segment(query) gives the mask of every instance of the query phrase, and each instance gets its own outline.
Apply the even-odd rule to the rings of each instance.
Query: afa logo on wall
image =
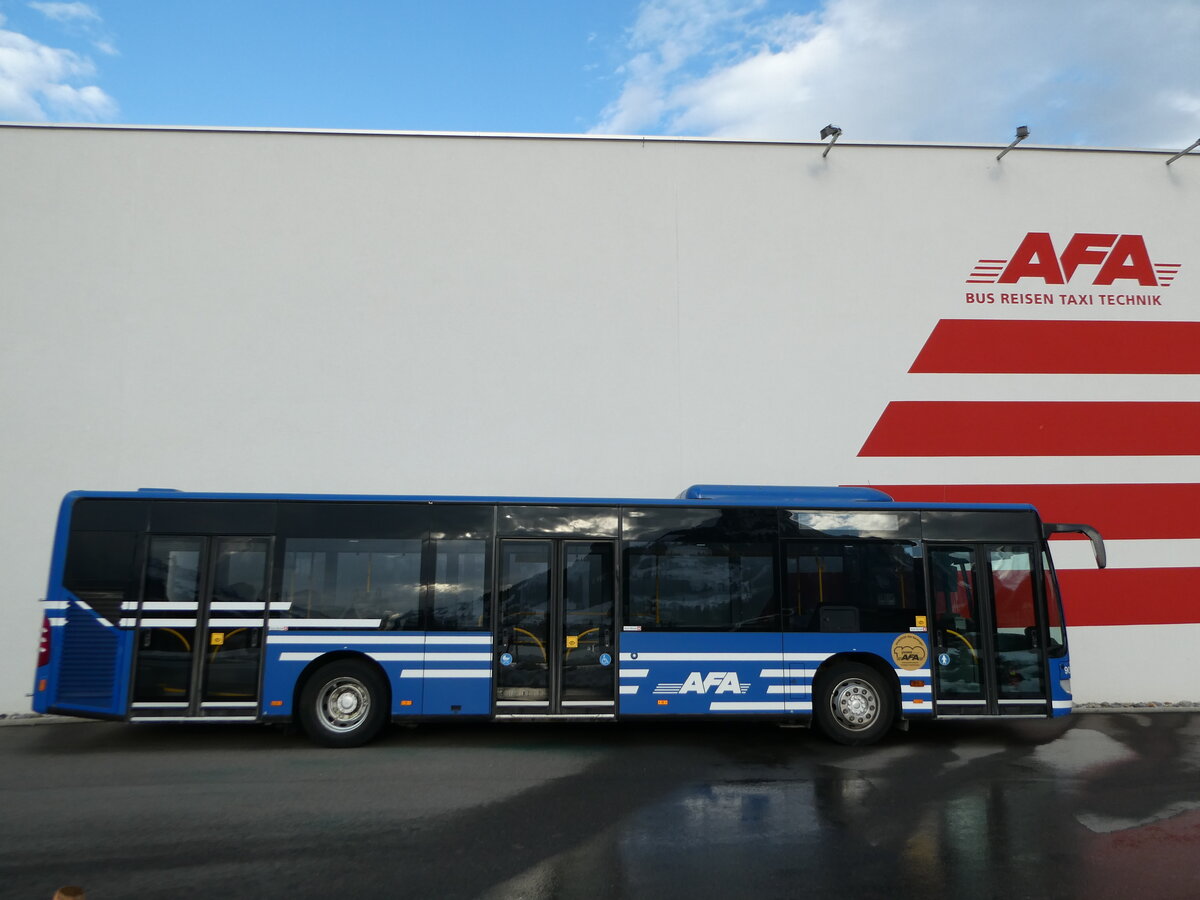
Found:
[[[1111,286],[1119,282],[1148,287],[1169,287],[1178,274],[1182,264],[1152,260],[1143,235],[1107,233],[1077,233],[1057,245],[1049,232],[1028,232],[1009,258],[980,258],[966,280],[967,284],[1016,284],[1022,279],[1035,279],[1049,285],[1066,285],[1075,280],[1097,286]]]

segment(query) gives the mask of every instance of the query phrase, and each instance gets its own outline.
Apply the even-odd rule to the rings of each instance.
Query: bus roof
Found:
[[[145,488],[134,491],[72,491],[65,498],[65,503],[86,498],[120,499],[290,501],[480,503],[599,506],[768,507],[817,509],[930,510],[1037,511],[1031,504],[1002,504],[895,501],[886,493],[866,487],[722,485],[692,485],[675,498],[603,498],[466,495],[385,495],[189,492],[166,488]]]

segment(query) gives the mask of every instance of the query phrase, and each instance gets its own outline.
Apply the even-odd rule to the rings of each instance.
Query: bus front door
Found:
[[[508,539],[500,541],[497,634],[495,646],[495,712],[498,717],[613,717],[615,709],[614,615],[615,611],[614,542],[598,540],[540,539]]]
[[[1047,625],[1043,580],[1036,575],[1034,546],[1020,544],[930,546],[928,580],[933,617],[932,638],[936,714],[940,717],[1003,716],[1047,716],[1051,708],[1046,667]]]
[[[138,619],[132,705],[132,719],[194,718],[251,719],[257,717],[264,620],[266,616],[271,540],[265,538],[176,536],[150,536]]]

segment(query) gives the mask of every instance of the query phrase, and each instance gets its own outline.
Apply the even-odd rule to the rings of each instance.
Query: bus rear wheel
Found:
[[[818,684],[815,713],[820,728],[831,740],[846,745],[866,745],[880,740],[892,726],[895,715],[895,702],[893,692],[880,674],[871,667],[858,663],[837,663],[827,672],[822,674]]]
[[[302,727],[314,742],[327,747],[355,747],[367,743],[379,733],[388,718],[386,686],[376,671],[368,664],[354,660],[338,660],[321,667],[308,678],[301,693],[299,715]]]

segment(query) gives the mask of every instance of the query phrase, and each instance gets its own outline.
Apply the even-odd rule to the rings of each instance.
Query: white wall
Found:
[[[1196,399],[1200,377],[922,376],[905,374],[937,320],[984,315],[964,303],[964,278],[981,255],[1012,251],[1026,231],[1140,233],[1159,257],[1185,263],[1164,308],[1100,310],[1090,317],[1200,320],[1200,280],[1187,278],[1199,237],[1200,160],[1184,159],[1167,169],[1157,154],[1018,149],[996,164],[995,149],[838,145],[824,161],[817,146],[675,141],[0,127],[0,481],[0,568],[5,574],[0,635],[0,712],[27,709],[54,514],[66,490],[153,487],[232,491],[670,496],[694,481],[783,484],[1110,481],[1196,481],[1197,458],[865,459],[855,455],[889,400],[1047,394],[1057,399]],[[1076,663],[1077,699],[1193,699],[1176,666],[1132,687],[1116,667]],[[1170,632],[1116,638],[1091,628],[1072,644],[1079,656],[1179,645]],[[1003,314],[1062,316],[1064,311],[1012,309]]]

